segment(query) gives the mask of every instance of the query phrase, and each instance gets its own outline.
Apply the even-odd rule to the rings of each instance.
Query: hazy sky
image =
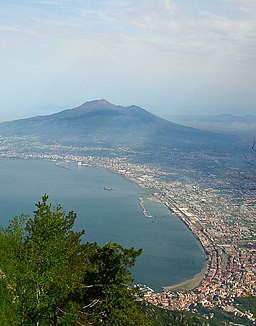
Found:
[[[240,114],[247,113],[256,113],[256,0],[36,0],[0,0],[0,120],[5,120],[34,115],[53,113],[62,109],[74,107],[88,100],[105,98],[114,104],[127,105],[136,104],[154,113],[161,115],[183,113],[203,113],[207,114],[228,113]]]

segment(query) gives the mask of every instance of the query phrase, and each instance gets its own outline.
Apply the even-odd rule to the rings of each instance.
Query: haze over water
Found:
[[[103,244],[108,241],[116,241],[126,247],[134,246],[136,249],[143,248],[143,253],[138,259],[132,274],[136,283],[142,283],[151,286],[165,286],[177,283],[190,278],[202,270],[205,262],[203,251],[191,233],[177,216],[173,215],[162,205],[158,203],[146,202],[147,208],[152,218],[145,217],[140,206],[138,197],[146,198],[147,194],[134,183],[118,175],[105,170],[85,167],[78,167],[73,164],[65,165],[66,168],[56,166],[54,162],[35,160],[10,160],[0,160],[0,226],[6,226],[10,218],[21,213],[31,214],[35,208],[34,204],[39,201],[45,192],[50,196],[49,200],[55,204],[60,203],[66,212],[73,210],[78,214],[75,226],[77,230],[85,229],[86,233],[83,240]],[[111,191],[105,190],[104,187],[112,187]]]

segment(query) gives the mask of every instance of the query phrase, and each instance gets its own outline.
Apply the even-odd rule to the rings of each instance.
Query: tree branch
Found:
[[[91,308],[100,302],[100,300],[98,299],[96,299],[88,305],[83,307],[83,309],[87,308]]]

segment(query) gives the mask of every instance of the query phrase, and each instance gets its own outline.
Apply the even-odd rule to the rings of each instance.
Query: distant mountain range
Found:
[[[161,118],[139,107],[134,105],[126,107],[114,105],[103,99],[87,102],[73,109],[67,109],[51,115],[41,116],[18,120],[0,123],[0,135],[5,136],[19,136],[34,135],[39,137],[46,142],[53,141],[57,141],[61,143],[70,143],[84,145],[91,145],[100,144],[105,146],[122,145],[161,145],[165,146],[217,144],[224,141],[223,135],[218,134],[180,125]]]
[[[169,115],[164,117],[169,120],[183,125],[210,131],[222,132],[231,133],[236,133],[252,135],[256,136],[256,115],[246,115],[242,116],[229,114],[222,114],[218,115]]]

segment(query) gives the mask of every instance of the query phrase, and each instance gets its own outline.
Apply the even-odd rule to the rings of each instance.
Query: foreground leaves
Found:
[[[81,237],[84,232],[74,232],[73,228],[76,217],[75,212],[64,213],[61,206],[54,208],[48,202],[48,196],[44,195],[41,202],[37,203],[33,218],[22,215],[11,220],[8,227],[0,230],[0,325],[85,325],[89,324],[98,325],[143,325],[143,320],[134,302],[132,293],[128,286],[132,279],[128,269],[135,264],[136,259],[142,250],[137,251],[133,248],[125,249],[115,243],[108,243],[103,246],[93,243],[81,244]]]

